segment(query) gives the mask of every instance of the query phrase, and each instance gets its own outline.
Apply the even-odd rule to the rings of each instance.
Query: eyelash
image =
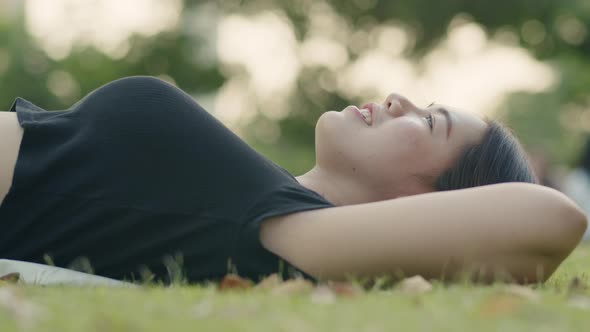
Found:
[[[428,122],[431,130],[433,129],[433,119],[432,114],[430,114],[424,118],[427,119]]]
[[[433,129],[433,118],[432,114],[430,114],[424,119],[427,119],[428,122],[431,130]],[[428,108],[434,105],[436,103],[434,102],[430,103],[426,108]]]

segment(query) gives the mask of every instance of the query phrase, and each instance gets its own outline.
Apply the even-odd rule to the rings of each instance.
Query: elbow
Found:
[[[553,256],[557,258],[560,262],[564,259],[576,248],[583,236],[586,230],[588,221],[585,213],[576,203],[560,192],[555,192],[557,199],[553,200],[554,204],[547,204],[547,208],[553,211],[547,211],[547,215],[552,217],[546,221],[550,221],[548,237],[552,238]]]
[[[571,199],[559,192],[555,192],[558,197],[553,199],[545,205],[545,211],[547,217],[544,230],[537,240],[537,249],[532,254],[530,262],[534,262],[528,271],[521,280],[526,283],[535,282],[545,282],[556,270],[559,266],[572,252],[577,247],[587,228],[587,215]]]
[[[581,238],[586,231],[588,222],[587,219],[587,215],[577,206],[575,206],[575,214],[572,218],[572,220],[575,220],[575,225],[577,234],[579,234],[579,238]]]
[[[588,223],[588,217],[584,211],[577,205],[570,200],[574,206],[576,213],[575,219],[578,220],[578,231],[580,234],[580,238],[583,236],[587,229]]]
[[[556,190],[545,187],[532,188],[540,195],[533,194],[532,203],[528,208],[536,210],[528,230],[527,260],[527,264],[521,265],[528,267],[523,270],[519,270],[523,280],[541,282],[546,280],[572,252],[579,244],[587,228],[587,217],[583,210],[574,202],[564,194]],[[539,276],[539,270],[543,272]]]
[[[563,227],[567,228],[565,233],[569,234],[569,239],[572,243],[572,250],[578,245],[587,228],[587,217],[583,210],[578,206],[571,200],[568,198],[562,212],[562,219]]]

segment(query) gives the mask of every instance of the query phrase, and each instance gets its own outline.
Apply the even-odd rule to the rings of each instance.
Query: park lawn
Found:
[[[405,293],[396,288],[368,291],[356,296],[329,296],[315,292],[298,292],[288,295],[276,295],[270,290],[258,289],[219,291],[214,287],[193,287],[185,286],[128,288],[124,289],[14,286],[10,285],[0,286],[0,332],[19,331],[232,331],[496,331],[590,331],[590,292],[584,287],[589,283],[590,259],[590,244],[578,248],[562,265],[548,282],[530,292],[510,288],[505,285],[479,286],[467,283],[448,286],[436,283],[432,291],[420,294]],[[576,287],[569,286],[576,276],[580,281]]]

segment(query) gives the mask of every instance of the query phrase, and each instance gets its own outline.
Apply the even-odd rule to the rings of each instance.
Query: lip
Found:
[[[372,102],[370,103],[368,103],[362,106],[362,108],[367,109],[371,112],[372,116],[375,110],[375,107],[379,107],[378,106],[376,103]]]
[[[364,119],[364,118],[360,112],[359,108],[357,106],[351,105],[346,108],[346,109],[350,109],[354,111],[358,116],[359,117],[360,117],[362,121],[366,124],[365,120]]]

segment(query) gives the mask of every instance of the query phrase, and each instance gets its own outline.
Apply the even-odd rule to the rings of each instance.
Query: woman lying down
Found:
[[[42,263],[49,256],[57,267],[66,267],[81,256],[90,263],[96,275],[119,280],[136,280],[145,270],[164,282],[170,281],[166,259],[180,256],[184,275],[189,282],[218,281],[231,271],[256,282],[275,272],[284,278],[303,277],[315,281],[384,276],[422,276],[428,279],[453,280],[470,270],[477,281],[491,281],[500,274],[520,283],[544,282],[577,245],[586,228],[586,217],[572,201],[557,191],[536,184],[536,178],[518,141],[502,124],[438,104],[420,107],[401,95],[391,94],[381,102],[322,113],[317,122],[315,134],[315,167],[296,177],[255,151],[184,92],[154,77],[128,77],[105,84],[65,110],[49,111],[18,97],[8,112],[0,112],[0,257],[14,268],[19,262]],[[72,281],[67,273],[44,283]]]

